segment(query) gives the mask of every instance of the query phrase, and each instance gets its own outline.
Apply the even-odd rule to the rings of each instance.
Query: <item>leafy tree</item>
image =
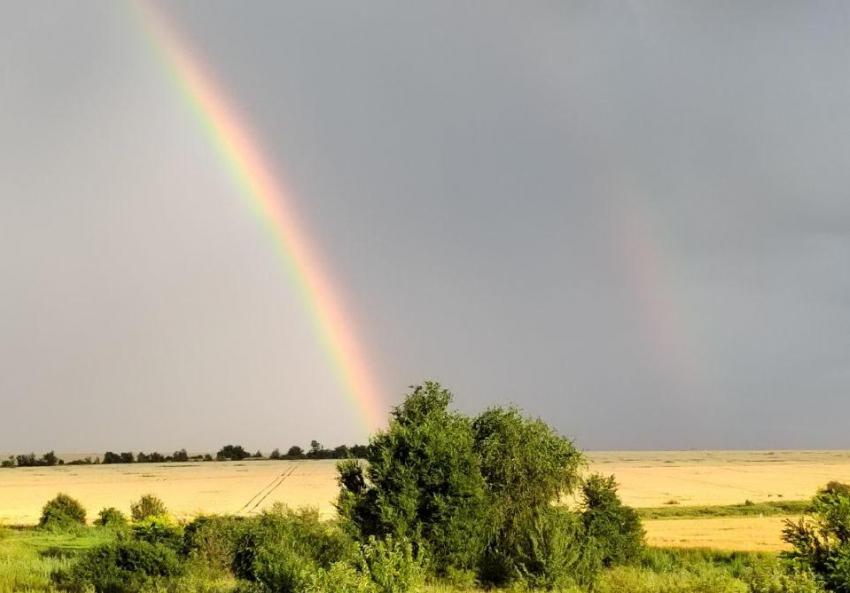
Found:
[[[172,456],[172,461],[177,462],[188,462],[189,458],[188,454],[185,448],[175,452]]]
[[[402,405],[393,410],[387,431],[375,433],[369,443],[366,468],[354,460],[339,464],[340,495],[337,504],[340,514],[360,537],[376,536],[409,539],[420,552],[425,551],[439,571],[472,568],[477,562],[485,542],[486,513],[485,486],[480,470],[479,458],[474,449],[474,438],[469,418],[448,409],[453,395],[434,381],[413,388]]]
[[[236,445],[227,445],[217,452],[216,459],[218,461],[241,461],[251,456],[242,446]]]
[[[554,531],[561,526],[560,517],[550,517],[549,507],[563,496],[572,493],[580,481],[581,455],[569,439],[558,434],[542,420],[523,417],[517,409],[496,407],[487,410],[477,417],[472,424],[475,441],[474,447],[481,459],[481,470],[486,486],[489,515],[489,539],[482,569],[482,578],[489,583],[504,583],[519,575],[530,576],[538,569],[550,571],[552,563],[534,562],[524,566],[526,556],[523,546],[529,545],[531,537],[562,537]],[[570,525],[570,538],[574,535]]]
[[[278,448],[276,448],[270,453],[269,458],[271,460],[277,460],[281,459],[281,454]]]
[[[792,550],[783,554],[792,564],[810,571],[815,574],[827,590],[842,593],[850,593],[850,485],[831,481],[815,495],[805,515],[796,522],[788,520],[783,531],[783,539],[792,546]]]
[[[293,460],[297,460],[304,459],[305,455],[304,451],[301,447],[297,446],[290,447],[285,456],[286,459]]]
[[[135,460],[133,452],[123,452],[119,454],[114,453],[108,450],[104,455],[102,463],[107,464],[122,464],[133,463]]]

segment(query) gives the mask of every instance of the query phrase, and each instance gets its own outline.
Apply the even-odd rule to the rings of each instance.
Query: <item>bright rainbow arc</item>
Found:
[[[292,196],[273,175],[264,160],[259,148],[211,78],[202,70],[185,43],[163,15],[147,0],[134,0],[132,4],[141,16],[150,43],[168,69],[171,77],[222,156],[233,179],[262,221],[298,290],[345,390],[362,416],[366,429],[370,432],[382,425],[386,411],[379,397],[377,387],[362,356],[360,347],[332,286],[291,207]]]

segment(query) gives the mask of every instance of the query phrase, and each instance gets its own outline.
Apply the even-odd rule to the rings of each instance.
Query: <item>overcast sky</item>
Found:
[[[464,412],[512,402],[576,438],[582,448],[849,448],[850,360],[850,6],[843,2],[662,2],[342,1],[321,2],[167,2],[160,5],[257,136],[276,175],[285,180],[346,307],[387,406],[399,403],[407,385],[431,378],[451,388]],[[61,3],[9,0],[0,4],[0,451],[213,448],[230,441],[265,450],[318,439],[330,446],[364,437],[290,276],[127,6],[114,1]]]

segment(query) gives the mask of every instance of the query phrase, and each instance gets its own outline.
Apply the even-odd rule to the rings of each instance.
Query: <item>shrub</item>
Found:
[[[127,517],[119,510],[113,507],[112,507],[102,509],[99,513],[98,518],[95,522],[97,526],[113,529],[120,529],[127,526]]]
[[[228,516],[199,516],[184,528],[184,550],[189,557],[197,560],[216,570],[227,570],[233,565],[238,540],[243,536],[250,526],[250,521],[238,517]]]
[[[438,571],[472,568],[478,561],[486,540],[486,506],[484,484],[481,474],[479,457],[473,449],[474,439],[469,418],[448,410],[453,395],[433,381],[414,388],[402,405],[392,411],[388,431],[375,434],[369,443],[366,468],[356,462],[346,461],[339,465],[341,490],[337,505],[340,515],[354,534],[361,538],[391,536],[409,539],[417,549],[425,549]]]
[[[795,566],[812,573],[820,580],[826,590],[841,593],[850,593],[850,485],[834,482],[830,482],[814,496],[805,516],[795,522],[788,520],[782,538],[793,547],[792,551],[784,553],[784,558],[788,560]]]
[[[39,524],[40,528],[55,529],[66,529],[85,525],[86,521],[86,513],[85,509],[79,501],[65,494],[61,493],[48,502],[43,508]]]
[[[55,574],[55,581],[60,588],[75,593],[87,591],[93,588],[96,593],[137,593],[161,579],[178,575],[183,571],[175,550],[168,547],[131,539],[122,538],[114,542],[101,545],[90,550],[79,559],[67,572],[63,572]]]
[[[582,518],[585,536],[593,539],[603,565],[608,566],[636,561],[641,555],[644,548],[644,532],[637,514],[632,508],[623,505],[617,494],[618,486],[613,476],[607,478],[600,475],[591,475],[582,486],[583,502]]]
[[[751,593],[823,593],[824,589],[819,584],[812,573],[798,568],[786,566],[774,561],[775,562],[762,562],[752,567],[742,575],[742,579],[748,586]]]
[[[333,565],[328,570],[320,569],[307,573],[303,583],[303,593],[377,593],[375,585],[361,572],[346,563],[339,562]]]
[[[166,506],[159,498],[152,494],[147,494],[142,496],[139,500],[131,504],[131,517],[134,522],[139,522],[144,520],[149,517],[162,516],[168,513]]]
[[[378,593],[405,593],[418,589],[424,581],[424,571],[414,553],[413,547],[409,541],[395,540],[390,536],[383,540],[378,540],[373,537],[361,549],[361,562],[364,572],[374,584]]]
[[[595,593],[748,593],[748,587],[742,582],[730,576],[721,570],[714,569],[697,572],[681,571],[673,573],[657,573],[633,567],[619,567],[605,572],[593,589]]]
[[[291,510],[281,505],[275,505],[271,511],[263,513],[260,517],[248,521],[237,540],[233,560],[233,571],[238,578],[259,583],[273,591],[301,591],[306,585],[305,572],[328,569],[337,562],[353,562],[357,555],[356,545],[345,533],[333,524],[320,521],[318,510],[312,509]]]
[[[167,516],[163,515],[157,516],[149,516],[132,526],[132,537],[139,541],[144,541],[156,545],[160,545],[168,547],[176,551],[181,551],[183,547],[183,531],[181,527],[177,525]]]

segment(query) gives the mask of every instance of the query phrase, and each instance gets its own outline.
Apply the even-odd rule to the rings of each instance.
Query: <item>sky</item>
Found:
[[[155,3],[242,120],[276,179],[288,187],[304,231],[316,248],[388,413],[411,385],[433,378],[454,392],[456,408],[471,415],[489,406],[514,404],[574,438],[583,449],[849,448],[846,424],[850,405],[850,6],[843,2],[631,1],[528,2],[449,0],[425,2],[210,2],[197,0]],[[363,421],[341,383],[292,277],[147,37],[145,19],[126,2],[83,0],[69,4],[12,0],[0,4],[0,451],[211,450],[230,441],[265,450],[318,440],[328,445],[365,441]]]

